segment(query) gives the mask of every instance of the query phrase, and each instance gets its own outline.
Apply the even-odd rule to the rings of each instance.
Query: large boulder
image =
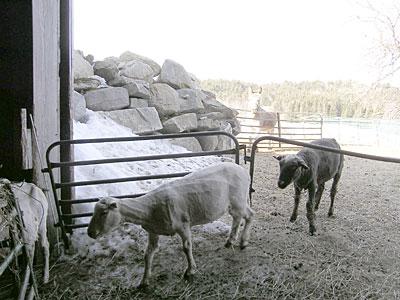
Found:
[[[218,143],[216,149],[217,150],[223,150],[232,149],[234,146],[233,140],[229,137],[224,135],[218,135]],[[231,125],[227,122],[221,122],[220,130],[232,134],[232,129]]]
[[[79,93],[75,91],[73,92],[72,101],[73,115],[73,119],[80,122],[86,122],[88,118],[86,108],[86,104],[85,97]]]
[[[120,61],[123,62],[134,61],[132,60],[140,61],[150,66],[153,71],[154,76],[158,76],[160,74],[161,68],[156,62],[146,57],[133,53],[129,51],[125,51],[127,52],[122,53],[119,58]]]
[[[199,142],[201,146],[203,151],[212,151],[216,150],[217,147],[219,142],[218,136],[198,136],[200,137],[196,137]]]
[[[201,152],[202,150],[202,148],[198,140],[194,137],[184,137],[186,138],[182,138],[168,139],[168,141],[172,144],[177,145],[183,147],[192,152]]]
[[[188,113],[171,118],[163,122],[163,128],[162,132],[165,133],[178,133],[191,131],[195,129],[197,129],[197,117],[195,113]]]
[[[200,112],[205,114],[210,113],[214,113],[218,112],[221,113],[222,118],[227,119],[234,118],[238,115],[237,111],[226,106],[220,102],[213,98],[208,98],[204,100],[203,101],[204,108],[205,109]]]
[[[169,85],[161,83],[156,83],[150,86],[150,90],[152,95],[149,101],[149,106],[155,107],[161,117],[177,114],[180,112],[179,97],[177,91],[170,87]]]
[[[136,80],[123,76],[122,77],[119,73],[115,78],[108,82],[109,85],[111,86],[118,87],[122,87],[127,85],[135,81]]]
[[[140,61],[136,60],[133,61],[123,62],[120,63],[119,67],[121,76],[125,76],[129,78],[143,80],[147,81],[148,83],[152,83],[153,81],[154,73],[150,66]]]
[[[107,82],[109,82],[116,78],[119,72],[117,64],[110,60],[106,60],[104,61],[96,61],[93,66],[94,74],[104,78]]]
[[[165,83],[169,85],[175,89],[186,88],[194,88],[194,83],[189,75],[186,71],[183,66],[173,60],[167,59],[163,64],[158,81],[158,82]]]
[[[116,122],[131,129],[133,133],[138,134],[146,134],[161,130],[163,126],[162,125],[157,112],[154,107],[146,107],[144,108],[130,109],[111,111],[98,112],[98,114],[106,116],[112,119]]]
[[[192,112],[196,113],[204,109],[203,100],[207,99],[206,98],[205,94],[200,90],[191,89],[185,88],[178,90],[180,110],[183,113],[187,113]]]
[[[129,108],[139,108],[148,107],[148,101],[140,98],[130,98],[130,103]]]
[[[151,97],[150,87],[149,83],[143,80],[132,80],[132,82],[128,83],[129,84],[122,86],[127,89],[130,97],[136,98],[140,98],[149,100]]]
[[[208,151],[221,150],[232,149],[234,146],[233,140],[229,137],[224,135],[216,135],[212,136],[205,136],[197,137],[197,138],[199,142],[202,147],[203,151]],[[217,123],[214,124],[219,124],[219,128],[217,128],[217,130],[232,133],[232,129],[230,124],[228,122],[224,122],[216,121]]]
[[[194,74],[190,73],[188,73],[188,74],[190,78],[192,83],[191,85],[193,89],[200,90],[202,89],[200,81]]]
[[[109,111],[121,109],[126,108],[130,105],[130,102],[128,92],[125,88],[117,87],[109,87],[111,88],[106,88],[95,90],[88,91],[85,95],[86,103],[86,107],[94,111]]]
[[[73,84],[74,86],[74,90],[81,92],[91,90],[98,88],[101,84],[101,82],[98,78],[94,78],[94,76],[90,77],[92,78],[84,78],[76,79]]]
[[[198,119],[198,124],[197,131],[208,131],[215,130],[219,129],[221,125],[219,121],[215,120],[205,117],[201,117],[199,118]]]
[[[94,72],[92,67],[88,61],[84,58],[81,52],[82,51],[74,50],[73,53],[73,59],[72,63],[73,69],[73,75],[74,81],[80,79],[85,78],[89,78],[94,75]]]

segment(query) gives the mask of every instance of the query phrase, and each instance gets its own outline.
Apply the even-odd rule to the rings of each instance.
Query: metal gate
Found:
[[[114,178],[89,181],[55,182],[54,170],[59,168],[68,167],[126,162],[145,161],[151,160],[188,158],[189,157],[211,156],[229,154],[235,155],[235,163],[239,164],[239,150],[245,148],[239,146],[238,141],[234,135],[223,131],[207,131],[205,132],[196,132],[176,134],[172,134],[141,136],[131,137],[70,140],[59,141],[52,144],[47,149],[46,154],[47,168],[42,172],[48,172],[51,180],[52,190],[56,205],[58,217],[58,223],[55,225],[61,227],[62,236],[67,250],[69,246],[67,233],[72,233],[72,229],[87,227],[89,223],[75,224],[74,220],[80,218],[92,216],[93,212],[89,212],[77,214],[71,213],[71,206],[86,203],[96,202],[98,200],[94,194],[93,198],[81,199],[59,199],[59,191],[62,189],[68,189],[79,186],[83,186],[125,182],[182,177],[191,172],[186,172],[165,174],[151,175],[122,178]],[[132,142],[138,141],[168,139],[175,139],[191,137],[200,137],[202,136],[225,136],[231,139],[234,145],[232,149],[196,152],[190,152],[171,154],[162,154],[149,156],[131,157],[111,158],[107,159],[80,161],[53,161],[50,159],[52,151],[57,147],[68,145],[99,143]],[[142,196],[144,193],[139,194],[127,195],[109,195],[118,198],[133,198]]]
[[[263,141],[268,140],[289,144],[321,150],[336,153],[362,158],[373,160],[388,162],[396,163],[400,163],[400,159],[396,158],[380,156],[366,154],[350,151],[332,148],[319,145],[292,140],[278,137],[270,136],[262,136],[257,139],[252,145],[250,157],[246,157],[246,161],[250,161],[250,175],[251,179],[250,190],[250,194],[254,192],[253,186],[254,176],[255,161],[257,150],[258,144]]]
[[[238,136],[238,140],[240,144],[245,144],[249,149],[258,137],[263,136],[274,136],[287,139],[294,139],[298,141],[307,142],[322,138],[323,119],[322,115],[318,114],[292,113],[270,113],[271,118],[254,118],[249,110],[236,109],[240,114],[236,117],[240,120],[241,126],[241,132]],[[290,149],[300,148],[297,145],[286,143],[281,140],[261,140],[257,146],[259,150]],[[265,122],[271,125],[276,124],[268,128],[261,125],[259,125]]]

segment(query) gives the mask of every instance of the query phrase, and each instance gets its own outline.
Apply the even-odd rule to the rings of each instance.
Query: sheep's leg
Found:
[[[293,211],[290,220],[290,222],[292,222],[296,221],[298,212],[298,208],[300,200],[301,193],[301,189],[299,187],[295,186],[295,190],[294,203]]]
[[[159,235],[149,232],[148,233],[148,244],[146,250],[144,260],[145,258],[145,268],[143,277],[141,282],[140,287],[144,287],[148,286],[149,282],[149,278],[151,277],[151,270],[153,258],[156,250],[157,250],[158,246]]]
[[[330,205],[328,212],[328,216],[332,216],[334,211],[333,205],[334,207],[334,201],[337,191],[337,187],[340,177],[341,174],[339,173],[337,173],[334,178],[333,181],[332,186],[330,192],[330,196],[331,200]]]
[[[232,220],[232,224],[230,234],[225,244],[225,247],[228,248],[232,246],[232,245],[237,239],[239,229],[242,218],[242,216],[238,215],[231,214],[233,219]]]
[[[309,198],[306,204],[307,216],[307,218],[309,222],[309,229],[310,235],[314,235],[315,231],[316,233],[315,218],[314,206],[315,196],[315,186],[313,185],[308,188],[309,196]]]
[[[244,217],[245,221],[245,223],[244,228],[241,236],[240,247],[242,249],[244,249],[248,244],[248,242],[250,234],[250,230],[252,222],[252,220],[254,212],[248,207],[246,210],[246,213]]]
[[[318,210],[319,206],[323,191],[324,191],[325,187],[325,183],[322,183],[318,185],[318,187],[315,197],[315,210]]]
[[[43,282],[44,284],[48,282],[49,280],[49,255],[50,257],[49,248],[49,244],[47,238],[46,231],[40,233],[40,242],[42,249],[44,257],[44,269]]]
[[[188,223],[184,223],[181,230],[177,231],[181,238],[183,246],[183,250],[186,256],[188,264],[188,267],[186,271],[185,270],[184,278],[190,282],[193,281],[194,274],[196,270],[196,265],[193,257],[192,250],[191,231],[190,226]]]

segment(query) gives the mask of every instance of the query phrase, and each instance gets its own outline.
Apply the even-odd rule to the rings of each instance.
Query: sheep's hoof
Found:
[[[310,226],[309,228],[309,232],[312,237],[315,233],[316,231],[316,230],[315,226]]]
[[[290,221],[291,223],[292,221],[292,223],[296,221],[297,217],[298,216],[291,216]]]
[[[244,242],[240,244],[240,249],[243,250],[247,247],[248,243],[249,242]]]
[[[232,243],[228,240],[225,244],[225,248],[231,248],[232,247]]]
[[[187,282],[192,283],[193,283],[194,279],[194,274],[190,273],[189,273],[187,270],[184,275],[184,278]]]
[[[329,211],[328,213],[328,217],[332,217],[333,215],[333,211]]]
[[[147,290],[149,286],[148,283],[142,283],[137,286],[137,290],[141,291],[145,291]]]

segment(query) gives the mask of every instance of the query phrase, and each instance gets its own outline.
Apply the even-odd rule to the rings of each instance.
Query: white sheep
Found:
[[[209,223],[219,218],[228,210],[233,219],[230,235],[226,242],[225,246],[230,247],[237,237],[239,228],[242,219],[244,217],[245,223],[240,242],[240,246],[243,250],[248,244],[249,234],[253,213],[249,205],[249,191],[250,177],[247,171],[239,165],[225,162],[208,167],[161,186],[141,197],[118,199],[110,197],[102,198],[95,206],[94,213],[88,228],[88,236],[96,238],[113,230],[122,222],[128,222],[140,225],[148,232],[148,243],[145,255],[145,270],[140,286],[143,287],[148,285],[151,274],[151,267],[154,254],[158,246],[159,235],[173,235],[178,232],[182,240],[184,252],[187,258],[188,267],[184,275],[185,279],[192,280],[196,269],[196,265],[192,255],[191,226]]]
[[[47,283],[49,279],[49,245],[47,237],[47,221],[46,223],[48,208],[48,203],[46,197],[40,188],[33,184],[24,182],[18,183],[11,183],[6,179],[1,179],[0,184],[10,185],[10,186],[14,196],[15,200],[18,204],[23,218],[24,228],[22,233],[24,242],[27,249],[33,262],[35,251],[35,244],[37,240],[40,244],[44,255],[43,283]]]

